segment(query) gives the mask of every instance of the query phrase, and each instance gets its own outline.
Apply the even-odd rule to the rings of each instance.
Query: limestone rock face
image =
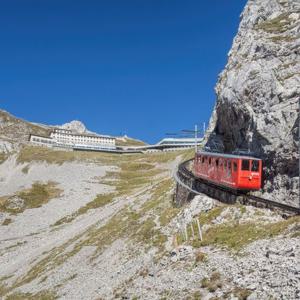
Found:
[[[264,196],[283,202],[299,206],[299,118],[300,72],[300,1],[294,0],[249,0],[242,14],[239,29],[229,53],[227,65],[219,77],[216,87],[217,100],[210,123],[207,144],[211,146],[216,142],[223,144],[224,152],[230,152],[238,148],[249,149],[264,160],[264,177],[263,188]]]
[[[85,126],[82,122],[77,120],[73,120],[72,122],[66,123],[61,126],[59,126],[60,128],[67,129],[74,131],[74,132],[82,134],[82,133],[86,133],[88,132]]]

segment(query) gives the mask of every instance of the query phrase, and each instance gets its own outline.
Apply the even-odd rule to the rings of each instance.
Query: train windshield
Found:
[[[255,160],[253,160],[252,163],[251,171],[253,171],[257,172],[259,169],[259,161]]]
[[[251,170],[250,169],[250,161],[248,160],[244,160],[246,159],[242,160],[242,164],[241,169],[247,171]]]

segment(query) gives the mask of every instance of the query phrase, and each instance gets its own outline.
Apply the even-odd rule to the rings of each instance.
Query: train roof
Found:
[[[257,160],[261,160],[261,159],[254,157],[250,156],[238,155],[228,154],[222,153],[210,152],[198,151],[197,154],[201,155],[205,155],[217,157],[233,158],[242,159],[246,159]]]

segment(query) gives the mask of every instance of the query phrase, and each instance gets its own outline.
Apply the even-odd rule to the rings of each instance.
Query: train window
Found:
[[[211,157],[209,157],[209,164],[211,164]]]
[[[216,165],[218,168],[219,164],[219,159],[216,159]]]
[[[242,160],[242,168],[240,169],[249,171],[250,167],[250,161],[248,160]]]
[[[257,160],[253,160],[252,163],[251,171],[258,171],[259,167],[259,162]]]
[[[231,161],[228,161],[228,168],[230,171],[231,167]]]
[[[233,164],[233,169],[236,173],[237,169],[237,163],[235,161]]]
[[[227,161],[225,159],[224,164],[224,171],[227,167]]]
[[[202,163],[204,163],[204,159],[206,158],[202,157]]]

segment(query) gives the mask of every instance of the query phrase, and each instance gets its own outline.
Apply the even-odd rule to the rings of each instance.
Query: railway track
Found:
[[[181,185],[192,193],[197,194],[203,193],[222,202],[227,203],[234,203],[238,202],[247,205],[251,205],[262,208],[266,208],[278,211],[284,216],[287,217],[293,215],[300,215],[300,208],[281,203],[246,193],[239,191],[232,190],[225,187],[222,187],[195,176],[189,167],[194,159],[192,159],[182,162],[178,167],[177,173],[175,174],[175,178],[178,184]]]

